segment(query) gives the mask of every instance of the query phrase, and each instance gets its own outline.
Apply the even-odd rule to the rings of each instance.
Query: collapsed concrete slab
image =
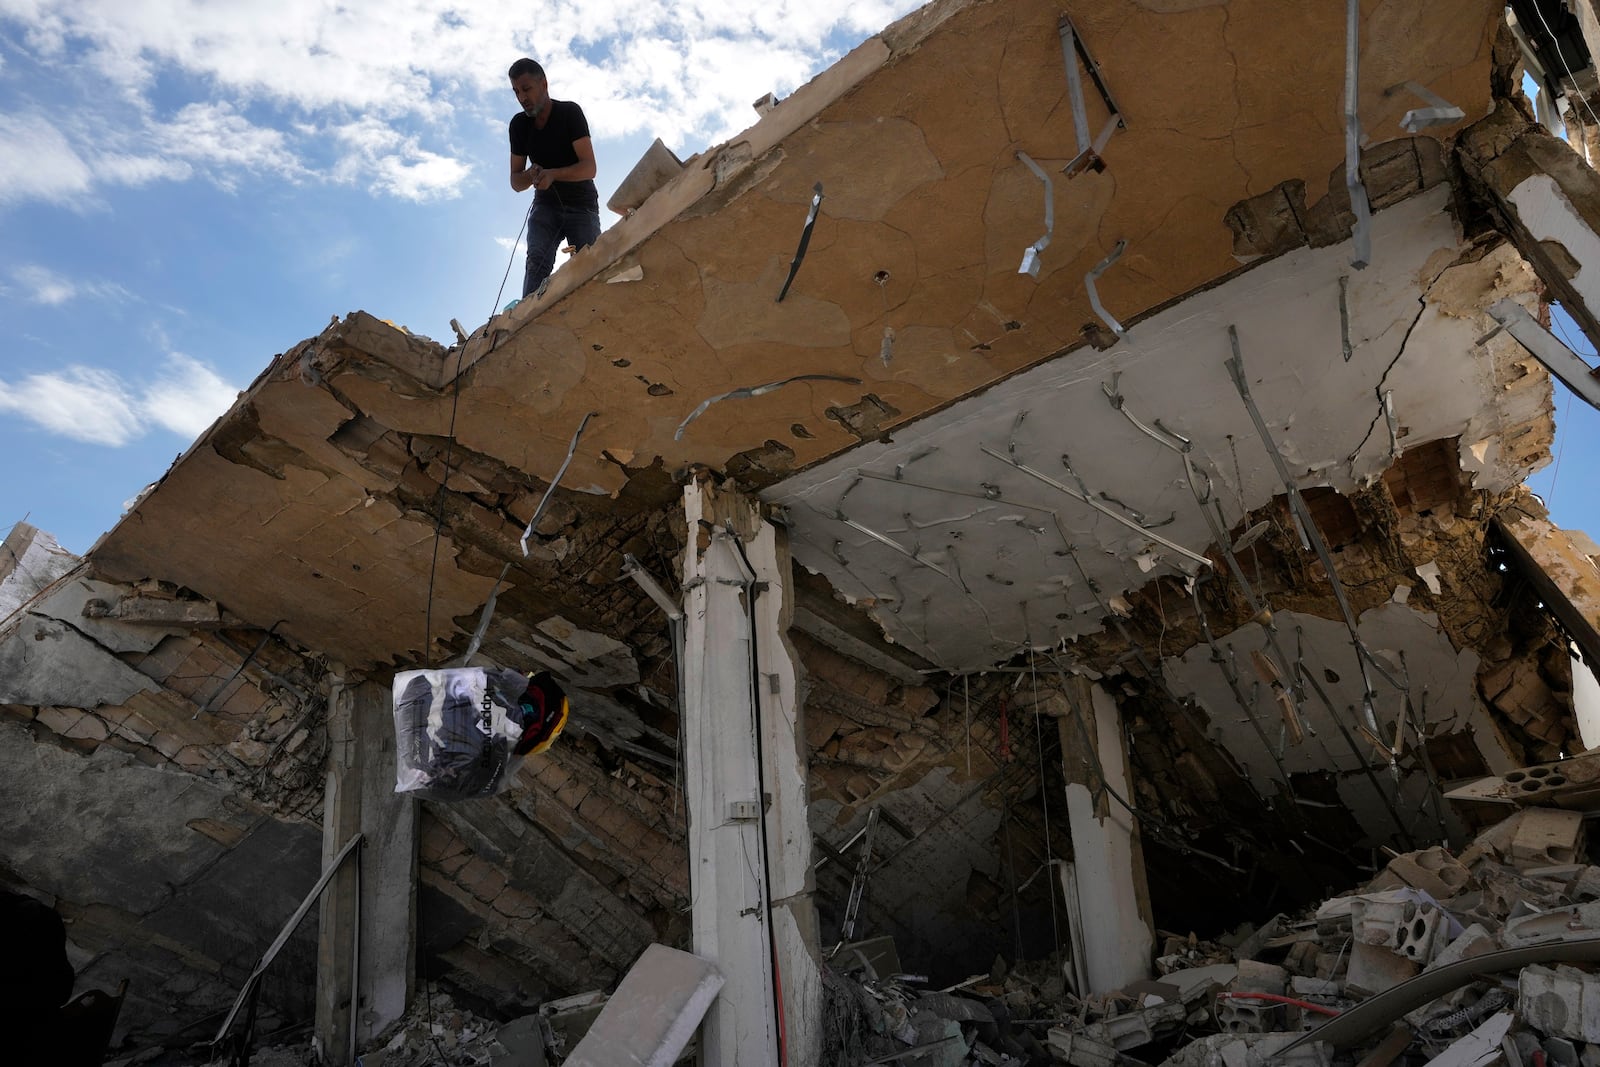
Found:
[[[671,1067],[691,1039],[725,979],[712,962],[654,943],[630,970],[584,1038],[563,1062],[574,1067]]]

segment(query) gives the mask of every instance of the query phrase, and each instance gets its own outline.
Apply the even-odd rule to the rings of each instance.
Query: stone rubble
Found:
[[[1600,976],[1564,962],[1536,963],[1474,979],[1380,1023],[1362,1040],[1339,1047],[1302,1036],[1358,1005],[1418,976],[1491,951],[1561,945],[1600,936],[1600,867],[1587,865],[1583,819],[1579,812],[1530,806],[1487,829],[1457,855],[1440,846],[1395,856],[1369,883],[1296,916],[1278,915],[1222,944],[1168,935],[1153,960],[1158,979],[1135,983],[1117,992],[1078,997],[1061,975],[1072,969],[1045,962],[995,970],[947,990],[929,991],[916,976],[877,976],[864,955],[843,954],[844,966],[829,982],[829,1053],[851,1064],[889,1062],[926,1067],[1007,1067],[1161,1065],[1165,1067],[1256,1067],[1274,1063],[1310,1067],[1486,1067],[1490,1064],[1600,1066]]]
[[[1166,934],[1152,959],[1155,977],[1109,993],[1078,996],[1070,986],[1071,963],[1038,961],[1012,966],[998,958],[991,971],[942,990],[930,989],[924,976],[903,973],[891,939],[882,937],[843,947],[824,972],[823,1064],[894,1064],[910,1067],[1260,1067],[1301,1067],[1600,1067],[1600,974],[1554,959],[1474,978],[1417,1006],[1399,1005],[1363,1039],[1338,1047],[1303,1035],[1416,977],[1495,951],[1568,945],[1575,940],[1600,939],[1600,867],[1587,864],[1584,819],[1576,811],[1528,806],[1488,828],[1457,854],[1439,846],[1394,856],[1370,882],[1293,916],[1279,914],[1216,941]],[[533,1014],[499,1024],[458,1005],[445,992],[417,998],[406,1017],[380,1045],[362,1053],[360,1067],[542,1067],[562,1063],[608,1000],[599,991],[545,1003]],[[256,1067],[298,1067],[315,1062],[308,1046],[259,1048],[250,1059]],[[693,1045],[679,1062],[693,1061]]]

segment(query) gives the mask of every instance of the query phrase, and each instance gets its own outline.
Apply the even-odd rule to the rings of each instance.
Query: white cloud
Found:
[[[330,132],[345,149],[333,172],[337,180],[355,184],[368,184],[379,191],[413,201],[454,198],[459,195],[461,185],[472,171],[465,162],[421,148],[417,137],[404,135],[374,117],[339,126]]]
[[[32,422],[46,431],[83,442],[119,447],[130,443],[157,426],[187,438],[195,437],[231,405],[237,394],[210,367],[185,355],[173,353],[156,380],[142,387],[132,385],[111,371],[74,364],[61,370],[30,375],[14,383],[0,380],[0,410]]]
[[[173,160],[184,160],[207,166],[212,179],[225,188],[232,189],[240,172],[259,171],[295,179],[305,174],[305,168],[288,145],[286,135],[280,130],[253,124],[225,101],[186,104],[170,122],[153,125],[145,134],[160,155],[154,162],[171,166]]]
[[[98,169],[101,175],[120,184],[135,186],[142,186],[158,180],[184,181],[193,176],[195,168],[187,161],[150,156],[128,156],[117,154],[102,162]]]
[[[29,200],[40,200],[70,205],[89,192],[92,184],[90,169],[57,127],[40,114],[0,115],[0,205]]]
[[[142,422],[122,382],[113,374],[104,370],[75,365],[58,372],[31,375],[14,384],[0,380],[0,409],[31,421],[50,432],[88,443],[123,446],[143,433]]]
[[[122,286],[112,283],[93,281],[73,280],[47,268],[34,264],[24,264],[11,269],[10,277],[21,288],[20,297],[29,302],[46,305],[61,305],[73,300],[90,299],[119,301],[129,299],[131,295]],[[0,289],[0,293],[10,294],[12,289]]]
[[[16,268],[11,272],[14,280],[25,288],[24,297],[34,303],[53,305],[65,303],[75,295],[76,289],[72,282],[50,270],[36,265],[27,265]]]
[[[182,354],[173,353],[160,379],[143,390],[140,411],[143,417],[181,436],[195,438],[232,405],[238,391],[223,380],[208,366]]]
[[[417,200],[457,196],[469,167],[445,143],[459,119],[508,118],[514,106],[503,71],[516,56],[529,53],[547,66],[554,95],[583,103],[597,141],[648,132],[687,152],[730,135],[755,121],[749,102],[771,90],[785,95],[833,59],[817,42],[860,40],[917,5],[916,0],[699,0],[544,0],[527,30],[508,19],[501,0],[276,0],[271,4],[220,4],[207,0],[0,0],[0,24],[14,25],[40,62],[64,70],[92,70],[135,105],[127,142],[104,154],[104,116],[75,127],[77,151],[57,131],[49,146],[58,180],[30,180],[38,166],[0,163],[0,199],[69,198],[92,181],[82,158],[95,158],[97,176],[128,184],[201,175],[228,186],[244,171],[363,184],[381,195]],[[163,122],[147,97],[157,77],[169,71],[205,87],[206,96]]]

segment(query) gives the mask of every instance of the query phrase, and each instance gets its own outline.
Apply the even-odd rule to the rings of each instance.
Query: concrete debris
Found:
[[[840,954],[828,979],[835,1023],[852,1022],[854,1033],[832,1035],[837,1062],[971,1065],[1002,1063],[1083,1067],[1260,1067],[1283,1064],[1311,1067],[1468,1067],[1495,1064],[1600,1064],[1600,976],[1567,964],[1573,942],[1600,939],[1600,867],[1587,866],[1582,822],[1567,811],[1530,807],[1487,829],[1458,854],[1439,846],[1396,856],[1370,882],[1298,915],[1279,915],[1227,938],[1235,947],[1168,935],[1153,961],[1160,978],[1132,983],[1114,992],[1077,997],[1054,963],[1003,966],[937,993],[921,989],[918,976],[880,975],[858,953]],[[1359,1006],[1371,1027],[1352,1040],[1354,1014],[1317,1041],[1319,1027]],[[1474,958],[1518,949],[1520,973],[1503,959],[1484,959],[1482,973],[1469,973]],[[1545,948],[1550,958],[1529,961]]]
[[[688,1045],[712,1001],[726,980],[714,964],[695,955],[658,944],[651,944],[629,972],[587,1033],[564,1062],[575,1067],[605,1067],[624,1063],[641,1067],[670,1067]]]
[[[608,998],[598,992],[543,1003],[536,1012],[506,1021],[493,1021],[459,1005],[445,992],[417,995],[405,1017],[372,1047],[364,1049],[356,1059],[356,1067],[545,1067],[563,1062],[564,1051],[579,1042]],[[320,1062],[309,1041],[293,1045],[265,1045],[252,1050],[249,1061],[252,1067],[312,1067]],[[163,1054],[159,1049],[107,1063],[115,1067],[158,1067],[205,1062],[176,1052]]]

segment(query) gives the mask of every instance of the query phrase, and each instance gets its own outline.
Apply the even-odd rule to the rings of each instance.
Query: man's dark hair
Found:
[[[530,58],[524,57],[514,62],[509,68],[508,76],[512,81],[524,75],[529,74],[540,80],[545,80],[546,76],[544,71],[540,64]]]

